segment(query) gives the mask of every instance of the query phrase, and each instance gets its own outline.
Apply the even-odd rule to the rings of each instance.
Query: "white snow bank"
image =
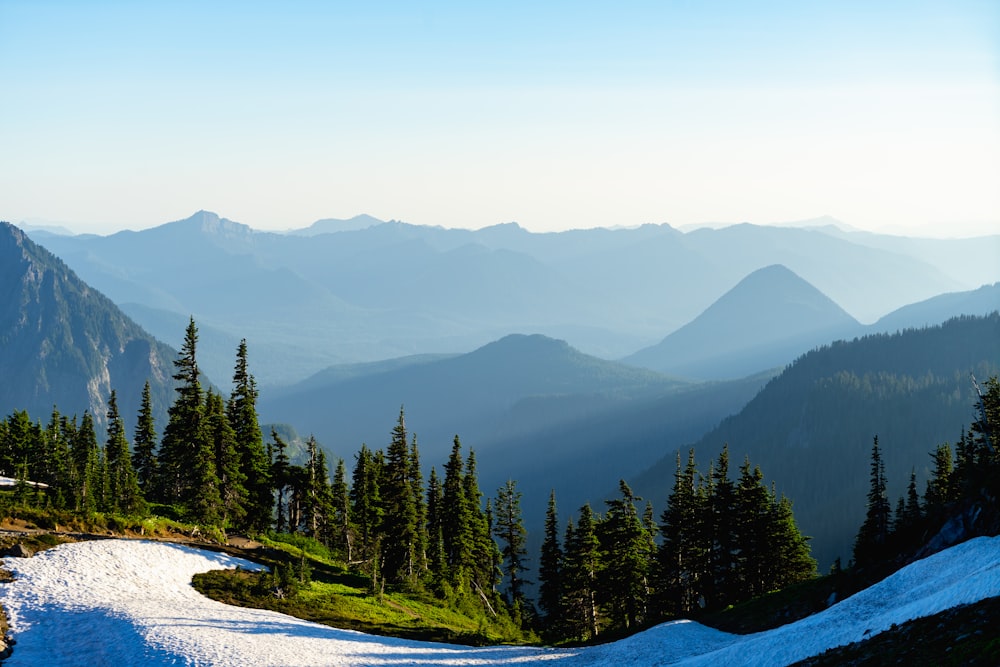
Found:
[[[729,635],[686,620],[668,623],[614,644],[579,649],[475,648],[385,638],[313,624],[273,612],[232,607],[203,598],[190,584],[192,574],[213,569],[256,566],[230,556],[174,545],[144,541],[108,540],[66,544],[28,559],[6,558],[6,567],[15,573],[15,582],[0,586],[0,603],[7,609],[17,644],[6,665],[165,665],[482,665],[518,664],[585,665],[783,665],[880,632],[897,623],[1000,594],[1000,538],[979,538],[912,565],[883,582],[815,616],[772,631],[746,636]]]

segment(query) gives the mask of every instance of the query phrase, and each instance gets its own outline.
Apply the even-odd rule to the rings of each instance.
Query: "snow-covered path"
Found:
[[[17,645],[5,665],[207,665],[230,666],[261,665],[470,665],[537,664],[572,667],[583,665],[783,665],[877,633],[893,625],[957,605],[1000,595],[1000,538],[979,538],[909,566],[883,582],[812,617],[772,631],[746,636],[729,635],[689,621],[668,623],[614,644],[567,650],[504,647],[471,648],[378,637],[313,624],[273,612],[232,607],[204,598],[190,585],[192,574],[213,569],[256,566],[234,557],[175,545],[144,541],[108,540],[66,544],[28,559],[7,558],[4,565],[15,573],[16,581],[0,586],[0,603],[7,609]]]

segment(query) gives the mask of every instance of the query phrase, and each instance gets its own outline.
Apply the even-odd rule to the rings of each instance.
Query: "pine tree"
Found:
[[[443,501],[443,490],[435,469],[431,467],[427,490],[427,511],[426,530],[428,538],[427,556],[428,570],[433,589],[440,594],[447,577],[446,557],[443,530],[444,512]]]
[[[868,565],[881,559],[884,554],[886,542],[889,534],[891,509],[887,495],[884,464],[878,444],[878,437],[875,435],[871,455],[871,483],[868,497],[866,517],[855,540],[854,549],[854,562],[860,566]]]
[[[106,506],[112,512],[130,515],[140,514],[145,511],[145,505],[132,463],[129,447],[125,434],[125,426],[119,412],[116,395],[116,391],[112,390],[109,400],[107,416],[107,438],[105,450],[108,496]]]
[[[564,602],[566,630],[567,636],[572,638],[587,639],[596,637],[599,632],[598,594],[601,557],[600,541],[597,534],[595,518],[588,503],[580,509],[578,521],[574,529],[572,522],[567,525],[565,541],[565,567],[563,579],[565,585]]]
[[[461,453],[461,442],[456,434],[448,462],[446,463],[441,506],[441,530],[449,581],[453,587],[460,588],[463,582],[467,580],[473,565],[473,553],[472,504],[467,496],[464,481],[464,463]]]
[[[381,458],[363,443],[360,450],[357,454],[350,493],[352,505],[351,513],[358,537],[357,549],[358,557],[367,562],[371,572],[375,574],[380,557],[380,539],[383,516],[383,506],[380,495],[381,465]]]
[[[505,575],[507,579],[510,602],[515,609],[523,608],[525,602],[523,587],[526,582],[521,574],[526,571],[527,551],[526,546],[527,532],[524,526],[520,504],[522,495],[513,480],[509,480],[497,491],[496,508],[495,512],[496,518],[492,533],[503,543],[500,551]]]
[[[953,473],[953,460],[951,446],[946,443],[938,446],[932,456],[934,464],[931,476],[928,480],[925,492],[925,505],[928,514],[940,514],[944,509],[946,505],[954,500],[952,473]]]
[[[608,512],[601,526],[600,534],[604,558],[601,581],[603,592],[602,599],[606,600],[612,627],[625,629],[632,628],[645,618],[649,594],[648,582],[651,553],[651,540],[636,511],[635,503],[642,499],[635,496],[625,481],[619,480],[620,498],[607,501]]]
[[[270,448],[273,455],[268,478],[271,480],[272,490],[276,497],[276,509],[275,530],[280,533],[289,530],[287,505],[285,495],[291,482],[290,461],[286,451],[287,444],[272,426],[271,433],[272,444]]]
[[[807,538],[801,534],[794,519],[791,501],[784,496],[777,498],[772,491],[773,498],[771,527],[769,531],[768,554],[765,560],[774,566],[767,584],[768,590],[779,590],[791,584],[810,579],[816,575],[816,561],[811,556]]]
[[[479,487],[475,453],[471,448],[466,461],[466,467],[463,479],[464,494],[469,508],[471,543],[471,564],[468,582],[473,592],[479,596],[487,610],[495,617],[496,589],[500,581],[500,552],[492,537],[491,515],[488,502],[485,512],[482,506],[482,494]]]
[[[79,511],[90,513],[97,510],[101,501],[100,492],[103,487],[98,445],[94,428],[93,420],[89,412],[85,412],[70,448],[75,504],[75,508]]]
[[[694,451],[690,449],[686,466],[682,469],[680,453],[678,451],[674,485],[661,518],[660,532],[662,539],[656,558],[655,586],[656,590],[656,608],[662,613],[673,615],[686,615],[694,611],[701,592],[701,583],[704,576],[704,565],[707,551],[701,538],[704,533],[701,523],[706,517],[698,491],[697,480],[698,474]]]
[[[69,428],[70,423],[54,406],[45,434],[46,449],[45,453],[44,474],[33,478],[49,485],[48,496],[54,507],[58,509],[65,509],[73,495],[70,474],[70,464],[69,443],[73,440]],[[1,421],[0,426],[5,424]]]
[[[708,556],[708,574],[704,591],[708,606],[715,608],[724,607],[732,602],[732,596],[738,589],[736,570],[736,506],[735,487],[728,475],[728,445],[725,445],[711,474],[712,481],[708,507],[711,514],[711,539]]]
[[[416,531],[414,547],[415,557],[415,571],[422,578],[428,573],[428,558],[427,553],[429,539],[427,529],[427,507],[424,495],[423,473],[422,472],[416,434],[411,434],[411,440],[409,469],[414,509]]]
[[[545,518],[544,535],[539,563],[539,606],[544,616],[545,623],[550,634],[560,636],[562,628],[558,627],[563,611],[563,551],[558,533],[559,527],[555,492],[553,488],[550,492]]]
[[[141,403],[133,439],[134,449],[132,460],[137,479],[137,483],[145,496],[154,496],[157,476],[156,442],[157,438],[150,394],[150,383],[146,381],[143,389]]]
[[[233,378],[233,389],[226,407],[226,415],[234,433],[236,450],[239,456],[240,470],[247,493],[245,504],[245,518],[241,523],[241,527],[250,531],[262,532],[270,526],[274,502],[272,482],[270,478],[270,463],[264,445],[256,408],[258,393],[254,376],[249,372],[246,339],[239,344]]]
[[[383,484],[380,489],[383,506],[383,517],[382,530],[386,538],[383,543],[384,570],[383,577],[390,583],[414,583],[418,574],[415,565],[418,527],[410,466],[411,458],[403,408],[401,408],[397,424],[393,429],[391,441],[387,450]]]
[[[220,519],[223,526],[230,527],[243,525],[247,510],[248,491],[245,486],[246,479],[242,471],[241,458],[237,450],[236,434],[227,419],[222,396],[210,390],[206,392],[205,413],[205,426],[212,453],[213,462],[218,483],[217,487],[220,502],[219,509]]]
[[[736,488],[736,536],[738,577],[740,586],[738,601],[750,599],[771,591],[772,583],[768,574],[771,569],[768,550],[770,535],[769,528],[772,517],[772,498],[763,481],[763,475],[759,467],[752,468],[748,456],[740,468],[740,475]]]
[[[168,420],[160,447],[159,464],[161,500],[168,503],[178,503],[189,510],[198,502],[197,492],[214,474],[204,438],[203,419],[204,404],[196,356],[197,344],[197,328],[192,317],[187,328],[180,355],[174,362],[176,373],[172,376],[178,383],[175,389],[177,396],[168,411]]]
[[[332,530],[331,546],[349,563],[353,560],[354,533],[351,521],[350,500],[350,491],[346,476],[346,467],[343,459],[338,459],[331,488],[332,504],[332,514],[331,518]]]

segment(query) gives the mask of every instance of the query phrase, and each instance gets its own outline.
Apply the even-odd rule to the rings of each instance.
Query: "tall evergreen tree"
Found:
[[[382,531],[383,507],[380,494],[381,458],[363,443],[357,455],[353,473],[350,494],[352,504],[351,513],[358,537],[357,550],[359,558],[367,562],[370,569],[375,572],[380,556],[380,548],[379,539]]]
[[[133,439],[133,456],[132,460],[137,479],[137,483],[145,496],[155,496],[155,486],[157,475],[157,467],[156,448],[157,438],[150,394],[150,383],[146,381],[143,389],[141,403]]]
[[[427,507],[424,495],[424,485],[416,434],[411,434],[411,440],[409,470],[414,508],[416,531],[414,547],[415,557],[415,570],[420,577],[424,577],[428,570],[428,557],[427,553],[429,538],[427,530]]]
[[[522,608],[525,602],[523,587],[526,582],[521,574],[526,571],[527,549],[527,531],[524,526],[520,503],[522,495],[513,480],[508,480],[498,491],[496,500],[495,521],[492,533],[503,543],[500,549],[504,573],[507,579],[510,602],[515,609]]]
[[[269,455],[268,459],[272,459],[268,477],[271,481],[272,489],[276,499],[276,508],[275,529],[278,533],[290,530],[288,523],[288,510],[286,502],[286,494],[291,482],[291,467],[289,458],[287,454],[287,444],[272,426],[271,433],[271,443],[270,450],[273,456]]]
[[[234,433],[236,450],[239,456],[240,470],[247,493],[245,519],[241,526],[250,531],[262,532],[270,526],[274,502],[272,482],[270,478],[270,462],[264,446],[256,408],[258,393],[254,376],[249,372],[246,340],[242,339],[238,347],[236,363],[234,370],[232,392],[226,407],[226,415]]]
[[[179,503],[190,509],[198,501],[197,496],[198,487],[203,486],[214,476],[214,467],[206,455],[210,455],[204,439],[203,418],[204,403],[197,360],[197,328],[192,317],[186,330],[184,341],[179,358],[174,361],[176,371],[173,377],[177,382],[175,400],[168,411],[168,422],[165,428],[159,454],[160,491],[162,501],[170,503]]]
[[[625,481],[620,479],[619,486],[621,497],[607,501],[608,511],[600,531],[604,560],[602,574],[603,599],[607,602],[612,627],[626,629],[633,627],[645,618],[649,595],[649,567],[651,556],[651,543],[648,533],[640,520],[634,503],[642,499],[635,496]]]
[[[770,591],[772,583],[768,574],[771,569],[770,555],[768,547],[771,536],[769,530],[772,518],[772,497],[763,481],[763,475],[759,467],[752,468],[748,456],[741,466],[739,479],[736,486],[736,516],[735,520],[737,556],[736,566],[738,571],[739,589],[738,600],[744,600],[759,596]]]
[[[485,511],[482,507],[482,496],[478,481],[478,474],[475,453],[470,449],[466,462],[466,468],[463,480],[464,494],[470,510],[471,530],[472,561],[469,573],[469,583],[473,591],[478,594],[488,611],[495,616],[494,604],[496,597],[496,589],[500,581],[500,552],[492,537],[491,515],[488,502]]]
[[[85,412],[70,449],[74,486],[75,506],[78,511],[91,512],[98,510],[100,499],[100,491],[103,486],[98,445],[92,417],[89,412]]]
[[[445,474],[442,492],[441,515],[441,524],[442,538],[450,583],[455,587],[460,587],[469,575],[473,565],[474,538],[472,524],[473,505],[467,495],[464,480],[464,465],[459,438],[456,434],[449,459],[445,466]]]
[[[245,486],[246,479],[242,471],[241,458],[237,450],[236,434],[228,421],[221,395],[209,390],[206,394],[205,409],[205,427],[212,454],[216,477],[218,481],[217,490],[219,497],[218,513],[223,526],[228,527],[243,526],[246,513],[248,492]]]
[[[332,546],[349,564],[353,559],[354,532],[351,521],[350,498],[350,489],[347,482],[346,467],[343,459],[338,459],[331,488],[332,502],[332,514],[331,518],[332,530]]]
[[[863,566],[880,560],[884,554],[886,542],[889,534],[891,514],[891,508],[888,498],[884,463],[878,443],[878,437],[875,435],[871,455],[871,482],[868,496],[866,517],[856,537],[854,548],[854,562],[858,565]]]
[[[946,443],[938,446],[932,456],[934,465],[925,490],[925,503],[928,514],[938,514],[942,512],[947,504],[955,499],[952,476],[953,470],[953,460],[951,446]]]
[[[681,457],[678,451],[674,484],[661,519],[660,532],[662,539],[657,554],[655,584],[656,592],[655,605],[659,612],[671,615],[686,615],[694,611],[700,596],[707,551],[702,535],[706,534],[701,525],[706,518],[697,486],[698,474],[694,451],[690,449],[686,466],[681,468]]]
[[[418,534],[416,507],[412,483],[411,458],[404,412],[401,407],[397,424],[393,429],[391,440],[386,455],[383,484],[380,489],[383,506],[383,516],[382,531],[387,538],[383,544],[384,567],[382,576],[390,583],[414,583],[418,575],[416,565]]]
[[[426,521],[427,543],[427,556],[428,570],[432,586],[436,592],[442,592],[443,585],[447,578],[446,556],[443,530],[444,512],[443,490],[435,468],[431,467],[427,490],[427,517]]]
[[[589,504],[585,504],[580,510],[578,522],[574,528],[572,521],[567,526],[565,540],[565,566],[563,577],[565,586],[564,601],[564,620],[568,637],[583,639],[596,638],[600,629],[600,620],[598,606],[598,596],[601,553],[600,541],[597,534],[595,518]]]
[[[142,513],[145,509],[145,503],[141,493],[132,463],[128,442],[125,435],[125,426],[119,412],[115,390],[112,390],[108,403],[107,422],[107,438],[105,450],[108,495],[106,505],[107,509],[113,512],[129,515]]]
[[[544,533],[538,572],[539,586],[539,606],[544,616],[544,620],[549,632],[557,637],[563,629],[558,627],[563,611],[563,562],[564,558],[563,549],[560,543],[558,517],[555,492],[553,488],[550,492],[545,518]]]

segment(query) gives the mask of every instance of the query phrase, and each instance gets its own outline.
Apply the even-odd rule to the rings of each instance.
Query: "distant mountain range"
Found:
[[[163,426],[168,402],[173,400],[172,362],[177,353],[142,330],[116,307],[109,299],[80,280],[62,261],[32,241],[19,229],[7,223],[0,223],[0,390],[0,410],[4,417],[15,410],[27,410],[32,420],[46,422],[55,406],[68,417],[89,411],[98,424],[104,424],[111,390],[116,389],[122,416],[133,429],[144,383],[149,380],[154,410]]]
[[[870,322],[899,307],[944,293],[971,289],[1000,280],[1000,235],[969,241],[912,240],[845,232],[831,226],[809,229],[741,225],[683,233],[666,225],[647,225],[634,229],[597,229],[535,234],[510,223],[473,231],[383,222],[366,216],[317,222],[312,228],[286,234],[263,233],[203,211],[187,219],[139,232],[122,232],[108,236],[59,236],[40,231],[32,233],[90,284],[108,295],[157,337],[178,346],[184,330],[172,323],[193,315],[204,331],[205,349],[223,349],[246,336],[262,387],[294,383],[328,366],[430,353],[468,352],[512,332],[538,333],[564,340],[583,352],[608,359],[623,358],[651,345],[690,322],[753,271],[779,263],[863,322]],[[211,378],[229,377],[232,352],[205,357],[204,368]]]

